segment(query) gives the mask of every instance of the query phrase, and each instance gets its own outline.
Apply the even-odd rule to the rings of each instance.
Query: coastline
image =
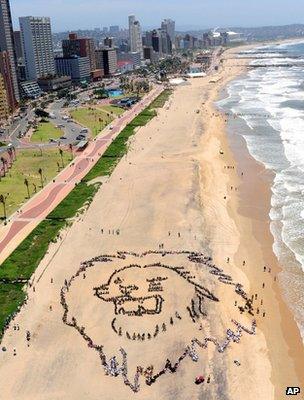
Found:
[[[206,128],[206,134],[202,139],[202,143],[205,148],[201,167],[203,187],[207,185],[210,191],[206,200],[206,194],[202,190],[202,198],[208,202],[208,210],[215,210],[215,205],[224,209],[220,212],[216,211],[216,218],[221,217],[217,222],[219,228],[214,228],[210,244],[216,263],[226,263],[225,256],[230,258],[229,263],[246,275],[250,289],[249,293],[258,295],[258,299],[254,303],[255,310],[259,309],[259,315],[256,315],[258,327],[262,332],[267,344],[268,356],[271,366],[271,381],[273,385],[274,399],[284,397],[286,386],[303,386],[303,345],[299,330],[291,311],[284,300],[279,282],[278,275],[282,269],[272,249],[274,240],[270,231],[270,219],[269,215],[270,207],[272,174],[268,171],[249,154],[245,141],[241,136],[228,133],[227,124],[227,117],[219,112],[214,105],[220,93],[229,82],[238,76],[246,72],[246,67],[240,68],[233,66],[235,60],[226,60],[221,80],[212,91],[209,100],[205,106],[205,110],[209,113],[211,120]],[[233,232],[234,236],[239,238],[237,243],[216,245],[218,235],[223,237]],[[203,209],[208,224],[212,225],[215,214]],[[224,53],[224,57],[232,53],[235,49]],[[235,169],[226,169],[226,165],[235,166]],[[217,180],[217,186],[212,185],[213,178]],[[235,399],[235,388],[231,388]],[[217,192],[219,182],[221,193]],[[242,266],[243,260],[247,261],[246,265]],[[210,168],[206,171],[206,162]],[[221,226],[230,227],[222,230]],[[267,273],[263,270],[267,265]],[[220,148],[224,154],[219,154]],[[269,265],[272,273],[268,272]]]
[[[263,168],[251,158],[242,142],[231,143],[227,134],[225,117],[216,110],[214,104],[225,85],[246,69],[231,58],[224,63],[214,80],[208,76],[177,87],[163,109],[146,125],[140,128],[130,142],[130,148],[110,176],[106,178],[87,211],[77,216],[73,225],[64,231],[61,239],[51,245],[32,278],[28,301],[6,332],[3,341],[6,351],[0,353],[0,381],[5,399],[94,399],[98,396],[106,400],[118,399],[157,400],[189,399],[254,400],[275,400],[284,398],[286,386],[300,386],[301,362],[302,351],[292,315],[283,301],[278,288],[270,284],[277,266],[274,262],[270,234],[268,230],[269,176],[265,176]],[[117,251],[127,252],[130,257],[128,264],[146,268],[160,263],[186,266],[191,277],[218,297],[216,302],[207,297],[197,310],[202,314],[199,320],[190,319],[186,307],[195,297],[191,287],[165,273],[160,282],[169,282],[168,288],[156,292],[163,296],[169,309],[160,314],[162,323],[167,322],[161,335],[147,340],[122,337],[113,327],[117,315],[112,304],[95,295],[93,288],[102,288],[117,269],[126,266],[125,261],[117,257]],[[224,352],[212,343],[196,353],[198,359],[186,357],[176,371],[168,371],[150,386],[140,377],[140,391],[134,395],[120,374],[106,375],[100,356],[83,335],[84,330],[104,351],[108,363],[115,355],[120,366],[122,347],[128,354],[128,376],[132,381],[139,365],[147,368],[152,365],[156,372],[162,371],[168,359],[174,363],[193,339],[215,339],[216,343],[224,343],[230,337],[229,347]],[[248,334],[254,318],[246,313],[241,315],[237,306],[245,304],[231,284],[224,285],[215,274],[207,274],[203,264],[194,265],[187,260],[179,259],[180,250],[202,253],[208,257],[212,255],[215,264],[235,282],[242,284],[246,293],[261,296],[263,278],[267,284],[262,296],[267,315],[263,316],[264,307],[257,316],[257,330]],[[152,316],[120,319],[124,330],[132,329],[131,333],[149,332],[156,325]],[[103,255],[116,259],[112,266],[110,261],[99,270],[94,266],[78,279],[74,280],[84,262],[90,266],[90,261]],[[137,285],[144,298],[150,295],[139,274],[133,272],[123,278]],[[79,324],[73,325],[64,319],[61,293],[65,293],[65,305],[76,314]],[[240,337],[231,338],[230,328],[236,332],[237,322],[248,329]],[[203,385],[195,385],[195,378],[202,373],[207,379]],[[272,274],[262,272],[264,264],[271,265]],[[67,294],[65,280],[76,286]],[[156,283],[160,276],[158,271],[148,282]],[[27,331],[31,332],[31,343],[26,342]],[[237,174],[242,169],[246,170],[243,179]],[[147,259],[135,255],[148,253]]]

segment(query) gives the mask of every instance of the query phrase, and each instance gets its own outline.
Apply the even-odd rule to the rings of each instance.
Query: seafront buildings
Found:
[[[116,49],[112,48],[105,48],[101,49],[97,49],[95,55],[96,53],[96,56],[97,68],[102,70],[104,76],[110,76],[114,74],[117,70],[117,54]]]
[[[37,17],[29,16],[27,17],[20,17],[19,20],[21,32],[22,44],[24,53],[26,72],[26,78],[29,80],[36,80],[39,78],[49,75],[54,75],[56,71],[55,68],[52,38],[50,17]]]
[[[175,21],[174,21],[170,19],[166,19],[164,20],[163,20],[161,25],[161,29],[168,34],[172,43],[173,44],[175,40]]]
[[[8,118],[9,114],[9,109],[8,104],[6,91],[3,77],[0,73],[0,123]]]
[[[52,35],[51,22],[50,17],[41,17],[27,16],[19,18],[19,29],[13,31],[9,0],[0,0],[0,73],[6,94],[2,94],[2,116],[6,116],[5,99],[11,115],[16,109],[20,98],[24,99],[40,97],[43,92],[55,91],[64,88],[68,88],[72,85],[86,84],[100,80],[104,77],[112,77],[116,75],[132,72],[142,67],[147,68],[151,64],[155,64],[181,51],[190,51],[204,47],[225,45],[233,38],[237,35],[219,30],[202,34],[198,37],[189,33],[176,35],[175,21],[169,18],[162,19],[160,27],[144,32],[138,19],[135,15],[128,16],[128,29],[121,28],[117,25],[113,25],[108,28],[96,28],[90,31],[68,32],[60,36],[60,40],[55,40],[56,35]]]
[[[129,16],[129,33],[130,47],[130,51],[133,52],[142,54],[143,53],[142,40],[142,32],[140,23],[133,14],[132,16]]]
[[[13,69],[11,68],[11,64],[9,54],[7,51],[4,51],[0,52],[0,74],[2,77],[4,83],[4,87],[6,92],[7,103],[9,108],[9,111],[12,112],[16,109],[17,105],[15,94],[14,86]],[[18,93],[19,95],[19,91],[18,89]]]
[[[2,71],[1,73],[3,77],[5,87],[7,88],[13,86],[13,93],[9,97],[9,106],[12,111],[16,108],[20,98],[18,84],[16,68],[16,61],[14,45],[13,27],[12,22],[9,0],[0,0],[0,51],[1,53],[5,52],[7,54],[1,56],[7,58],[8,71],[8,75]]]
[[[55,59],[56,67],[56,71],[59,76],[70,76],[74,83],[86,83],[90,81],[91,72],[90,61],[89,57],[80,57],[76,55],[72,55],[71,57],[58,57]]]
[[[73,56],[84,57],[88,57],[90,62],[90,68],[92,72],[96,69],[95,46],[94,40],[91,38],[78,38],[76,33],[70,33],[68,39],[62,41],[63,57],[67,58]]]

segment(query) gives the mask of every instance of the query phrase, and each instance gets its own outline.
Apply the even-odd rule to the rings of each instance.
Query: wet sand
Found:
[[[270,398],[285,398],[285,391],[287,386],[303,386],[303,378],[304,356],[303,345],[298,328],[291,312],[282,298],[282,290],[279,284],[279,274],[281,268],[272,250],[273,240],[270,230],[270,222],[269,213],[270,207],[272,175],[251,157],[241,136],[233,133],[227,134],[227,116],[220,115],[217,111],[217,117],[212,117],[215,121],[209,125],[210,132],[202,140],[206,147],[206,156],[202,161],[202,170],[209,161],[210,175],[202,173],[202,178],[205,185],[209,185],[208,200],[215,205],[211,212],[205,211],[206,217],[212,223],[216,219],[217,223],[212,235],[215,240],[211,245],[216,262],[225,262],[225,258],[230,257],[230,263],[243,271],[250,282],[250,294],[258,297],[254,302],[255,312],[259,311],[257,318],[258,327],[262,330],[267,346],[267,355],[271,364],[270,379],[273,385],[273,392]],[[231,398],[242,398],[244,387],[238,387]],[[218,95],[219,91],[206,106],[210,113],[213,112],[212,102]],[[219,207],[223,207],[223,216],[219,222]],[[231,237],[238,238],[238,243],[231,244]],[[222,241],[219,245],[216,241],[219,234]],[[262,362],[255,367],[261,368]],[[219,154],[220,148],[224,154]],[[228,167],[234,165],[234,169]]]

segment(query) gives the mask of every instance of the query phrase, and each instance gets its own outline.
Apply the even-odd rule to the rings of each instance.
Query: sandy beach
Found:
[[[111,399],[220,399],[275,400],[285,398],[286,386],[304,386],[303,373],[304,354],[303,345],[295,322],[281,295],[278,276],[280,268],[272,251],[272,237],[269,231],[270,175],[250,157],[244,144],[236,137],[227,135],[225,117],[216,110],[214,103],[227,82],[245,71],[231,55],[232,49],[224,55],[225,61],[216,76],[197,79],[177,87],[166,105],[147,126],[140,128],[130,144],[130,150],[109,178],[105,179],[90,208],[62,234],[61,240],[53,244],[33,277],[28,301],[5,334],[0,355],[0,377],[1,395],[4,400]],[[193,382],[198,375],[203,375],[206,381],[198,386]]]

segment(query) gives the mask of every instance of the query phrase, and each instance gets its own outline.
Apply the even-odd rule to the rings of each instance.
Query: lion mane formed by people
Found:
[[[197,346],[205,348],[209,340],[213,342],[219,351],[229,344],[230,337],[223,346],[210,336],[210,322],[207,317],[211,306],[219,302],[219,298],[214,293],[219,282],[230,285],[246,301],[246,295],[241,285],[233,282],[231,278],[213,264],[211,258],[199,253],[187,251],[176,252],[158,251],[149,251],[142,254],[127,252],[119,252],[114,255],[102,255],[82,263],[76,274],[66,281],[61,292],[61,303],[64,309],[63,322],[77,330],[90,348],[98,352],[102,364],[107,375],[117,376],[122,375],[125,383],[135,391],[139,389],[139,377],[144,374],[147,384],[153,383],[160,375],[154,371],[175,371],[182,360],[188,355],[194,361],[198,360]],[[130,370],[136,378],[132,384],[128,377]],[[197,336],[203,336],[203,341],[198,341]],[[230,339],[235,340],[233,331]]]

